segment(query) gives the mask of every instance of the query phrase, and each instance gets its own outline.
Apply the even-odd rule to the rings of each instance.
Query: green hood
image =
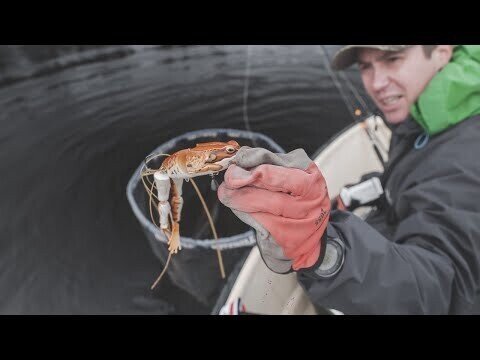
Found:
[[[433,135],[439,133],[464,120],[480,113],[480,45],[459,45],[455,49],[451,62],[440,72],[433,78],[418,100],[411,108],[411,113],[414,119],[425,129],[428,134]]]

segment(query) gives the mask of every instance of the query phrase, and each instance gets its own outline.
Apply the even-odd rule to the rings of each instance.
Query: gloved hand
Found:
[[[242,147],[231,165],[225,174],[225,180],[218,189],[218,196],[221,202],[232,210],[241,220],[255,229],[257,234],[257,242],[264,261],[271,270],[280,274],[311,268],[323,259],[325,245],[326,229],[329,218],[331,205],[325,180],[317,166],[301,148],[288,154],[275,154],[265,149]]]

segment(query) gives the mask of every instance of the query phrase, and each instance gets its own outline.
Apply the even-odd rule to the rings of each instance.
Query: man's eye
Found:
[[[396,56],[391,56],[393,57],[389,57],[387,60],[387,61],[392,63],[398,61],[396,60],[400,60],[400,57]]]
[[[369,65],[365,64],[358,64],[358,67],[360,71],[364,71],[368,69],[369,67]]]

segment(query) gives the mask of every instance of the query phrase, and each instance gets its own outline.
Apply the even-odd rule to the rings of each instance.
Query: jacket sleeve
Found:
[[[298,274],[299,280],[315,304],[324,307],[336,309],[347,314],[455,314],[468,313],[479,291],[480,275],[480,203],[478,195],[480,188],[480,166],[472,170],[470,159],[463,159],[471,167],[467,171],[461,160],[444,158],[446,162],[451,161],[450,165],[431,169],[419,182],[410,182],[395,201],[395,210],[400,220],[392,239],[388,239],[364,221],[352,214],[338,211],[332,213],[328,230],[331,236],[339,236],[347,246],[344,267],[333,279],[319,279],[308,273]]]

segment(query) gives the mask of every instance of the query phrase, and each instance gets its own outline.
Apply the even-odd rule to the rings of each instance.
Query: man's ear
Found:
[[[439,71],[445,67],[450,61],[453,55],[453,45],[439,45],[433,50],[432,54],[432,58],[437,68],[437,71]]]

